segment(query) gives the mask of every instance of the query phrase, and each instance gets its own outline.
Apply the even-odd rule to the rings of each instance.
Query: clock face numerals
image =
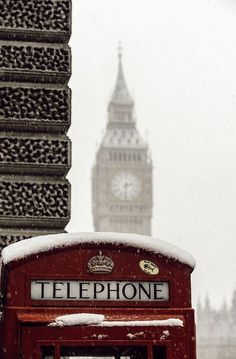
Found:
[[[113,178],[111,184],[111,188],[112,192],[118,199],[125,200],[132,200],[137,198],[141,191],[141,182],[139,178],[135,175],[131,173],[127,172],[123,172],[116,174]]]

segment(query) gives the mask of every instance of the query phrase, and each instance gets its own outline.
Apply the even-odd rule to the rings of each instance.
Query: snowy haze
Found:
[[[73,56],[73,73],[70,83],[73,94],[72,126],[69,133],[73,144],[73,164],[69,176],[72,186],[72,210],[71,221],[67,229],[71,232],[93,230],[91,207],[91,172],[96,150],[106,126],[107,116],[107,105],[114,87],[117,71],[117,42],[122,41],[124,70],[128,86],[135,100],[138,127],[143,137],[148,141],[152,154],[154,169],[154,202],[153,235],[182,247],[191,252],[198,262],[193,276],[194,302],[199,298],[203,300],[207,291],[213,305],[219,307],[225,297],[230,304],[232,292],[236,287],[236,132],[236,4],[234,0],[147,0],[73,0],[73,34],[70,42]]]

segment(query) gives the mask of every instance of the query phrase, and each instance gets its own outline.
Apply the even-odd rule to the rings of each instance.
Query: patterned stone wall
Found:
[[[71,93],[67,85],[71,74],[71,55],[68,43],[71,32],[71,0],[0,0],[0,249],[9,244],[22,239],[45,234],[63,232],[70,217],[70,184],[65,178],[71,165],[71,148],[70,141],[66,135],[70,125],[71,111]]]
[[[27,132],[28,131],[33,132],[38,131],[47,133],[48,132],[56,132],[66,133],[70,125],[70,106],[71,100],[69,88],[65,86],[63,87],[59,85],[55,86],[49,86],[45,84],[44,87],[37,84],[31,84],[31,85],[8,83],[8,86],[0,85],[0,130],[15,130]]]
[[[39,41],[46,40],[46,42],[61,42],[63,43],[68,42],[71,31],[71,2],[67,0],[0,0],[0,30],[2,39],[12,39],[12,33],[13,31],[17,40]]]

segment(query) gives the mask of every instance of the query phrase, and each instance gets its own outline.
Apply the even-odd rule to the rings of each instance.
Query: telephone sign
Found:
[[[105,301],[169,301],[169,287],[168,282],[140,282],[132,281],[134,282],[122,281],[74,281],[46,280],[33,280],[31,283],[31,300],[70,300]]]

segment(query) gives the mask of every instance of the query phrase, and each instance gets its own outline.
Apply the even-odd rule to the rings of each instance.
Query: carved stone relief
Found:
[[[44,1],[40,0],[34,1],[36,0],[0,0],[0,19],[1,27],[6,28],[22,28],[23,30],[27,29],[48,30],[46,31],[52,30],[69,31],[70,3],[66,0],[59,0],[61,1],[50,0]]]
[[[71,56],[68,44],[71,31],[71,0],[0,0],[0,175],[0,247],[39,234],[63,232],[70,217],[70,186],[65,177],[70,167],[71,160],[70,140],[65,136],[70,125],[71,109],[70,90],[67,85],[70,77],[71,69]]]
[[[8,87],[0,87],[0,119],[20,120],[24,121],[26,119],[38,121],[43,121],[68,122],[68,113],[70,113],[70,95],[68,89],[61,89],[53,88],[49,89],[45,88],[26,88],[20,87],[16,88],[7,86]]]
[[[17,217],[21,216],[26,217],[47,217],[53,217],[58,218],[63,217],[67,218],[69,214],[69,208],[68,208],[70,192],[69,186],[67,182],[61,182],[51,183],[50,181],[46,181],[39,183],[27,181],[28,182],[13,181],[9,181],[2,179],[0,182],[0,217],[13,216]]]
[[[27,174],[42,173],[54,175],[56,171],[62,175],[66,175],[70,167],[71,162],[70,155],[70,140],[65,137],[53,137],[42,135],[26,137],[20,134],[18,136],[10,135],[6,136],[0,134],[0,173],[9,173],[9,166],[12,166],[12,172],[17,173],[27,172]]]
[[[17,40],[43,42],[41,41],[50,42],[61,42],[63,43],[68,42],[71,31],[71,0],[0,0],[0,33],[2,39],[12,39],[12,31],[14,31],[15,39]]]

